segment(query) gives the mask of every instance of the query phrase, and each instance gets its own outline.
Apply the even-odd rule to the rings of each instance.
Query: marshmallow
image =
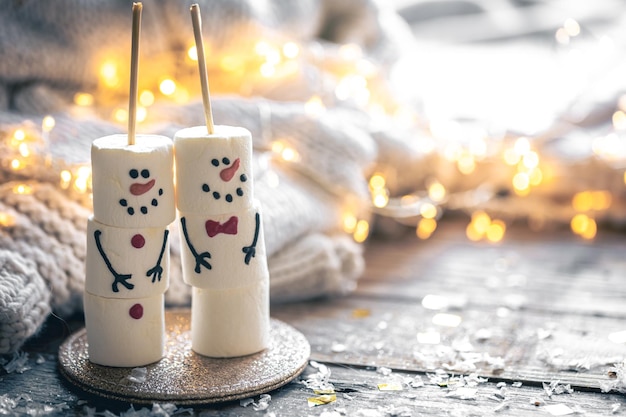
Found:
[[[193,127],[181,130],[176,133],[174,139],[176,167],[176,198],[178,211],[189,214],[213,215],[234,212],[250,207],[253,200],[252,173],[252,147],[251,134],[246,128],[217,125],[214,129],[214,134],[208,134],[206,126]]]
[[[259,205],[257,201],[250,209],[215,216],[180,213],[181,261],[184,281],[190,285],[203,288],[222,289],[246,286],[269,279],[266,257],[266,252]]]
[[[114,299],[95,296],[84,292],[84,307],[87,335],[89,360],[96,364],[115,367],[132,367],[143,366],[160,360],[164,355],[165,330],[164,325],[164,295],[159,295],[147,298],[131,299]]]
[[[105,225],[96,221],[91,217],[88,221],[85,291],[98,296],[113,298],[143,298],[165,293],[169,285],[169,232],[165,227],[147,228],[121,228]]]
[[[252,354],[267,348],[269,344],[269,287],[268,282],[262,281],[249,286],[222,290],[199,288],[194,287],[192,293],[192,313],[191,320],[192,350],[199,354],[211,357],[234,357]]]
[[[94,218],[101,223],[118,227],[165,227],[175,219],[175,201],[173,179],[173,145],[171,140],[165,136],[151,135],[137,135],[135,145],[128,145],[126,135],[117,134],[96,139],[92,144],[91,152]]]

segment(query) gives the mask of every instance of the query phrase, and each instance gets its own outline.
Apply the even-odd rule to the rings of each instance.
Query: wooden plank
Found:
[[[541,386],[502,384],[498,385],[498,380],[484,381],[472,376],[461,378],[450,373],[428,375],[403,372],[390,372],[376,369],[329,365],[323,373],[319,368],[309,367],[301,377],[280,389],[270,393],[271,399],[264,413],[249,405],[245,407],[239,402],[235,402],[190,408],[182,406],[169,409],[171,414],[175,409],[181,415],[200,415],[204,417],[251,416],[267,415],[284,416],[319,416],[329,412],[331,416],[437,416],[446,415],[459,416],[503,414],[509,416],[526,416],[533,411],[550,416],[549,407],[561,404],[574,411],[583,412],[587,415],[610,415],[614,408],[626,409],[626,397],[618,394],[601,395],[575,390],[571,394],[548,395]],[[130,410],[131,404],[103,399],[79,392],[67,386],[56,371],[56,359],[45,353],[43,361],[35,354],[27,362],[29,369],[20,374],[13,373],[1,376],[0,413],[11,415],[44,415],[49,416],[88,415],[89,411],[102,413],[106,411],[119,415]],[[308,399],[320,396],[314,392],[315,383],[308,386],[303,383],[308,379],[312,381],[325,379],[333,386],[336,393],[336,401],[310,408]],[[145,413],[153,407],[134,406],[135,410]],[[168,405],[160,405],[154,410],[159,412],[159,407],[167,409]],[[252,398],[258,405],[260,396]],[[380,390],[386,387],[391,391]]]
[[[465,374],[475,372],[484,377],[495,377],[509,381],[519,380],[536,384],[557,380],[587,389],[599,390],[610,381],[608,369],[624,358],[624,344],[610,342],[608,335],[626,328],[626,323],[623,319],[592,316],[557,316],[541,311],[521,311],[467,307],[460,311],[443,313],[425,308],[418,302],[351,297],[346,299],[303,303],[272,309],[273,316],[291,323],[307,337],[312,347],[312,358],[322,362],[366,366],[381,366],[402,370],[425,372],[443,369]]]
[[[626,282],[623,278],[626,274],[626,241],[621,234],[605,232],[593,243],[580,241],[567,231],[558,231],[543,236],[519,229],[509,232],[505,241],[497,245],[471,242],[464,237],[463,228],[458,224],[444,226],[440,234],[425,242],[414,238],[406,238],[392,242],[371,241],[366,252],[367,267],[358,289],[358,294],[381,298],[421,300],[428,295],[446,296],[453,305],[463,304],[540,310],[563,314],[603,315],[626,318],[626,308],[623,301],[626,297]]]

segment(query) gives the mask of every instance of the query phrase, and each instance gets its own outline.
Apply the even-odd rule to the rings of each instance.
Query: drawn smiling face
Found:
[[[219,171],[219,181],[215,175],[212,181],[204,182],[201,187],[203,192],[209,194],[216,202],[223,199],[226,203],[231,203],[237,198],[243,197],[245,193],[243,186],[248,180],[248,176],[243,171],[239,157],[232,161],[227,157],[223,157],[221,160],[216,158],[212,159],[211,164],[215,169]]]
[[[162,196],[164,192],[162,187],[155,188],[156,178],[150,178],[150,173],[149,169],[137,169],[133,168],[129,170],[128,174],[132,181],[128,188],[129,193],[136,198],[134,199],[138,206],[135,206],[129,202],[129,199],[124,197],[119,200],[119,205],[125,208],[128,215],[133,216],[136,214],[143,215],[147,215],[151,207],[158,207],[159,203],[158,197]]]
[[[94,218],[99,222],[110,226],[126,228],[166,226],[175,219],[175,209],[173,171],[173,146],[170,138],[154,135],[137,135],[135,145],[128,145],[126,135],[114,135],[94,140],[92,147],[92,173]]]

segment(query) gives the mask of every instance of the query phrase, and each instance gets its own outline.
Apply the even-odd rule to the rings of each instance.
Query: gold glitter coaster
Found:
[[[271,391],[288,383],[300,374],[306,367],[310,353],[310,344],[300,332],[283,322],[271,318],[270,348],[256,354],[236,358],[222,359],[208,358],[191,351],[190,310],[168,310],[165,315],[166,335],[165,357],[158,362],[139,368],[115,368],[93,364],[88,359],[86,330],[82,329],[69,337],[59,348],[59,365],[61,373],[73,384],[90,393],[108,398],[140,404],[151,404],[157,402],[168,402],[184,405],[195,405],[221,402],[250,397]]]

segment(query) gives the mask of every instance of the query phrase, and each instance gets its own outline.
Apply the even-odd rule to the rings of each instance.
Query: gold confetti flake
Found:
[[[403,389],[402,384],[397,382],[392,382],[388,383],[379,383],[377,386],[379,391],[402,391]]]
[[[313,407],[317,406],[331,403],[336,401],[336,394],[323,394],[325,395],[320,395],[316,397],[311,397],[307,398],[307,402],[309,407]]]
[[[357,308],[352,311],[352,317],[355,318],[366,318],[370,316],[371,315],[371,311],[369,309],[361,308]]]

